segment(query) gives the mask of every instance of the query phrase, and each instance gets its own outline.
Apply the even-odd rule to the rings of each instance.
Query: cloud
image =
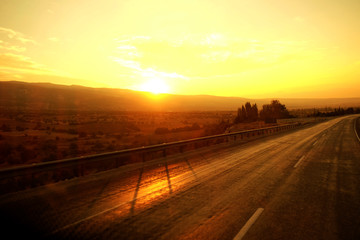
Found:
[[[1,39],[0,42],[0,50],[2,50],[8,52],[8,51],[13,52],[22,52],[26,51],[26,48],[22,46],[14,45],[11,44],[7,42],[2,41]]]
[[[212,51],[205,53],[201,54],[201,56],[205,61],[212,62],[223,62],[227,60],[232,54],[232,52],[228,50],[214,50],[216,51]]]
[[[19,76],[26,75],[45,75],[70,78],[71,76],[68,74],[51,69],[48,68],[42,64],[38,63],[34,61],[30,58],[26,56],[22,55],[9,53],[0,54],[0,72],[4,74],[4,73],[11,74]]]
[[[49,37],[48,40],[54,42],[59,42],[60,40],[56,37]]]
[[[126,68],[134,69],[136,70],[140,70],[138,71],[142,70],[139,62],[132,60],[128,60],[117,57],[111,56],[113,57],[110,57],[111,60],[118,63],[122,66]]]
[[[116,39],[114,54],[112,60],[127,68],[134,70],[133,73],[137,76],[147,77],[174,78],[187,80],[192,79],[205,79],[232,78],[241,76],[245,73],[270,68],[274,66],[294,61],[299,61],[309,57],[309,49],[308,42],[284,41],[266,41],[259,39],[250,39],[228,38],[226,36],[218,34],[208,34],[206,35],[186,36],[182,39],[168,40],[140,37]]]
[[[121,37],[113,39],[116,41],[114,42],[121,43],[132,42],[138,40],[149,40],[152,38],[148,36],[134,36],[130,37],[126,36],[123,36]]]
[[[31,58],[21,55],[19,55],[10,53],[6,53],[4,54],[0,54],[0,67],[7,68],[15,69],[30,70],[42,70],[44,69],[42,65],[38,64],[30,59]]]
[[[148,54],[149,52],[143,48],[146,45],[150,42],[158,42],[153,40],[149,37],[143,36],[134,36],[130,38],[119,38],[115,39],[117,44],[116,49],[113,54],[117,56],[111,56],[110,59],[115,62],[126,68],[133,69],[132,73],[136,76],[140,76],[144,78],[162,78],[181,79],[188,80],[188,77],[177,73],[173,71],[170,72],[166,71],[155,70],[155,68],[162,68],[156,65],[152,66],[144,64],[144,54]]]
[[[15,52],[19,53],[24,52],[27,50],[27,45],[30,44],[28,43],[37,45],[37,42],[21,33],[8,28],[6,28],[0,27],[0,51],[3,52]]]
[[[46,76],[69,77],[68,74],[57,71],[49,68],[42,64],[35,61],[26,54],[27,49],[28,45],[37,45],[38,43],[30,37],[24,34],[8,28],[0,27],[0,78],[2,79],[11,78],[16,79],[21,78],[27,76]],[[60,39],[54,38],[50,38],[48,40],[53,41],[57,41]]]
[[[177,72],[169,73],[161,71],[158,71],[151,68],[146,68],[148,69],[141,69],[139,72],[143,77],[147,77],[151,78],[155,77],[166,78],[181,79],[185,80],[189,80],[189,78],[180,74],[176,73]]]
[[[126,68],[134,69],[133,73],[138,76],[141,76],[147,78],[166,78],[179,79],[188,80],[189,78],[175,72],[170,73],[162,71],[159,71],[152,68],[142,68],[140,63],[136,61],[132,60],[127,60],[115,57],[111,57],[112,60],[118,63],[122,66]],[[130,75],[125,75],[128,76]]]
[[[11,29],[7,28],[0,27],[0,36],[7,36],[8,39],[14,40],[23,44],[31,43],[33,44],[37,44],[37,42],[24,34]]]

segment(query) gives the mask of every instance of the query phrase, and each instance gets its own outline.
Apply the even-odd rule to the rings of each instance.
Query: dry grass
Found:
[[[204,136],[205,129],[222,121],[232,121],[235,113],[229,112],[159,112],[155,113],[139,112],[111,112],[47,113],[28,112],[20,114],[16,112],[2,112],[0,118],[0,167],[7,167],[15,165],[26,164],[82,156],[136,147],[176,141]],[[200,130],[173,132],[166,134],[155,134],[156,129],[161,127],[169,130],[191,126],[198,123]]]

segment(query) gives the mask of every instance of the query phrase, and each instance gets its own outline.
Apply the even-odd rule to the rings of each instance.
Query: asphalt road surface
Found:
[[[125,166],[118,169],[15,193],[7,194],[0,197],[1,233],[6,240],[5,234],[10,234],[8,238],[22,237],[74,239],[324,239],[360,239],[360,142],[354,131],[355,116],[334,119],[306,128],[255,140],[244,144],[220,145],[148,162]]]

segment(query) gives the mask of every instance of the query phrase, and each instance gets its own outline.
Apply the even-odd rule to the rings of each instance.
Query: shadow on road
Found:
[[[130,214],[133,215],[137,197],[139,190],[144,169],[144,165],[143,165],[140,170],[139,176],[136,187],[133,198],[131,205]]]

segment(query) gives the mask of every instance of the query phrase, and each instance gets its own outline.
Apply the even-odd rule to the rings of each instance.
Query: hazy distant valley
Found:
[[[256,103],[260,111],[263,104],[268,104],[270,99],[253,99],[206,96],[182,96],[166,94],[155,95],[148,93],[117,89],[100,89],[77,86],[66,86],[40,83],[0,82],[0,167],[6,167],[12,165],[49,161],[137,147],[158,144],[223,133],[227,131],[234,131],[271,126],[259,120],[251,123],[243,123],[232,126],[237,113],[237,109],[247,102]],[[314,113],[314,108],[360,106],[360,98],[353,99],[280,99],[294,116],[301,117]],[[297,121],[304,121],[304,119],[298,118],[278,121],[279,124]]]
[[[268,103],[271,99],[249,99],[238,97],[222,97],[203,95],[197,95],[193,96],[165,94],[155,95],[149,93],[120,89],[93,88],[78,86],[69,86],[41,83],[5,82],[0,82],[0,109],[27,110],[41,110],[66,111],[70,110],[83,111],[187,111],[234,111],[240,106],[248,101],[255,103],[260,107],[264,104]],[[285,99],[277,98],[290,109],[322,108],[329,107],[355,107],[360,106],[360,98],[341,98],[319,99]]]

